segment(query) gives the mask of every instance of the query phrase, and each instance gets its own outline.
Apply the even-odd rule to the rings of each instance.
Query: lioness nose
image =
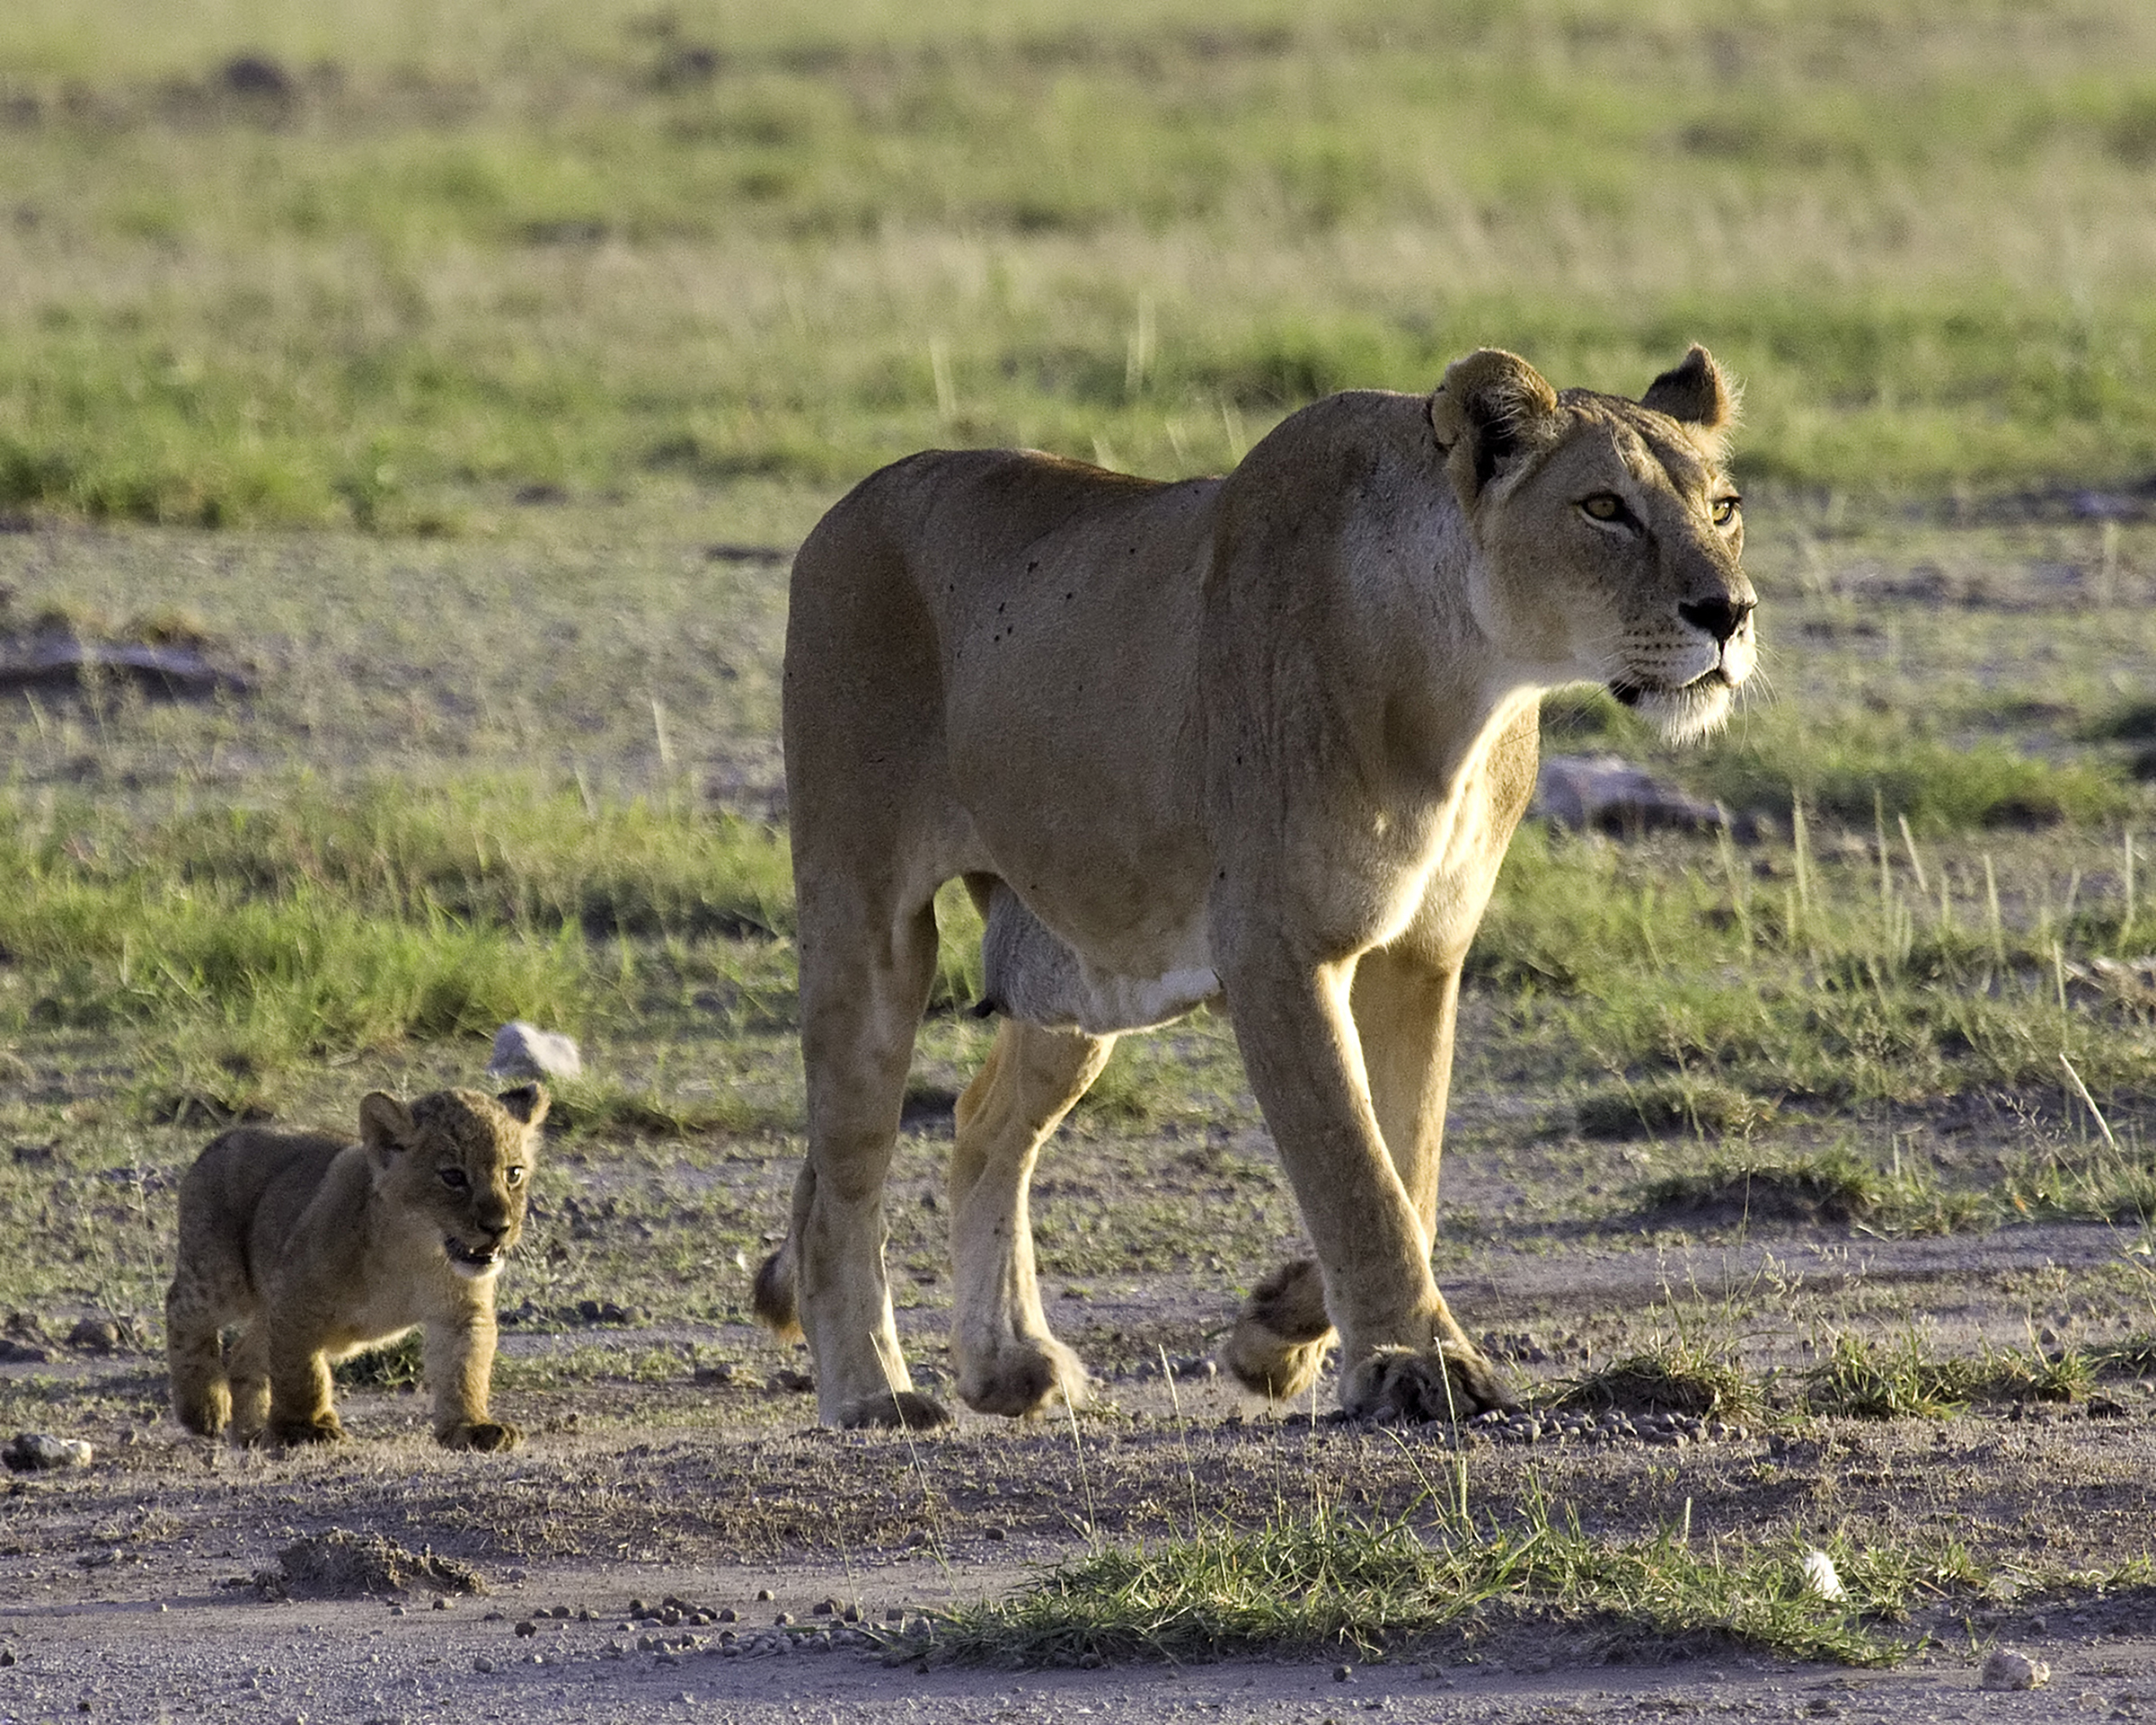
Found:
[[[1717,597],[1679,604],[1677,608],[1681,619],[1708,633],[1719,643],[1726,642],[1740,630],[1745,621],[1755,608],[1755,601]]]

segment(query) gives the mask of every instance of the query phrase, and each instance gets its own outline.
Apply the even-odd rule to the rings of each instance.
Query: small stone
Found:
[[[1982,1667],[1980,1686],[1986,1691],[2021,1691],[2033,1690],[2048,1683],[2051,1673],[2047,1664],[2010,1648],[2001,1647],[1993,1651]]]
[[[827,1616],[835,1614],[839,1609],[839,1602],[834,1597],[827,1597],[815,1604],[811,1608],[812,1615]]]
[[[478,1674],[486,1675],[493,1673],[495,1669],[494,1660],[482,1655],[474,1659],[473,1668]]]
[[[399,1603],[389,1607],[389,1614],[394,1617],[400,1617],[407,1614],[407,1608]]]
[[[0,1462],[16,1472],[72,1468],[88,1466],[94,1458],[93,1446],[84,1440],[57,1438],[45,1433],[21,1433],[0,1451]]]
[[[760,1603],[775,1601],[775,1593],[769,1588],[758,1589],[755,1597],[756,1601]]]
[[[431,1609],[437,1611],[446,1611],[448,1607],[448,1602],[446,1597],[437,1595],[432,1601]]]
[[[514,1627],[514,1634],[520,1638],[529,1638],[536,1635],[536,1623],[527,1619],[516,1623]]]
[[[1353,1681],[1355,1677],[1355,1670],[1353,1665],[1342,1664],[1336,1667],[1333,1672],[1333,1680],[1341,1683]]]
[[[782,1611],[775,1614],[773,1621],[774,1626],[782,1627],[791,1625],[794,1621],[791,1614]]]
[[[722,1623],[734,1623],[739,1621],[738,1613],[732,1607],[729,1606],[721,1609],[717,1614],[717,1621]]]
[[[546,1031],[522,1021],[514,1021],[499,1028],[486,1070],[488,1076],[497,1079],[576,1078],[582,1075],[584,1066],[576,1039],[564,1034]]]

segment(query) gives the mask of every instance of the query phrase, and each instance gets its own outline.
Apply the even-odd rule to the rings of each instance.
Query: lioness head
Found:
[[[495,1272],[521,1233],[540,1128],[550,1104],[543,1087],[529,1084],[496,1097],[462,1089],[433,1092],[407,1104],[379,1092],[366,1095],[360,1107],[361,1137],[375,1161],[376,1190],[438,1232],[443,1251],[453,1270],[473,1278]]]
[[[1657,378],[1639,402],[1578,388],[1558,393],[1523,358],[1492,349],[1454,361],[1430,402],[1430,420],[1475,545],[1471,592],[1477,621],[1506,655],[1542,683],[1595,680],[1649,718],[1674,741],[1696,738],[1720,723],[1755,663],[1754,593],[1739,565],[1743,532],[1738,496],[1722,471],[1735,395],[1707,350],[1695,345],[1678,366]]]

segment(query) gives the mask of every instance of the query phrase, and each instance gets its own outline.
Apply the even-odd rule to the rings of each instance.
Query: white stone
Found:
[[[1805,1588],[1807,1592],[1824,1600],[1833,1603],[1845,1603],[1848,1596],[1829,1554],[1823,1550],[1813,1548],[1806,1552],[1802,1564]]]
[[[486,1073],[494,1079],[572,1079],[582,1075],[583,1065],[578,1042],[566,1034],[543,1031],[519,1020],[504,1025],[497,1031]]]

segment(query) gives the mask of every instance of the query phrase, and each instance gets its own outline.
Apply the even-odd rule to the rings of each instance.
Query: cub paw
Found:
[[[1488,1410],[1509,1411],[1519,1405],[1490,1361],[1477,1350],[1445,1342],[1430,1352],[1395,1347],[1380,1349],[1348,1370],[1342,1385],[1341,1406],[1349,1416],[1412,1423],[1460,1420]]]
[[[523,1435],[520,1429],[510,1423],[495,1421],[467,1421],[440,1429],[435,1433],[437,1443],[448,1449],[490,1452],[513,1450],[522,1442]]]
[[[285,1446],[342,1443],[347,1436],[335,1414],[331,1412],[309,1420],[281,1420],[273,1417],[263,1433],[270,1442]]]
[[[863,1398],[843,1409],[835,1423],[844,1429],[880,1428],[913,1431],[928,1429],[950,1423],[952,1416],[941,1404],[927,1395],[911,1390],[895,1393],[887,1391]]]

